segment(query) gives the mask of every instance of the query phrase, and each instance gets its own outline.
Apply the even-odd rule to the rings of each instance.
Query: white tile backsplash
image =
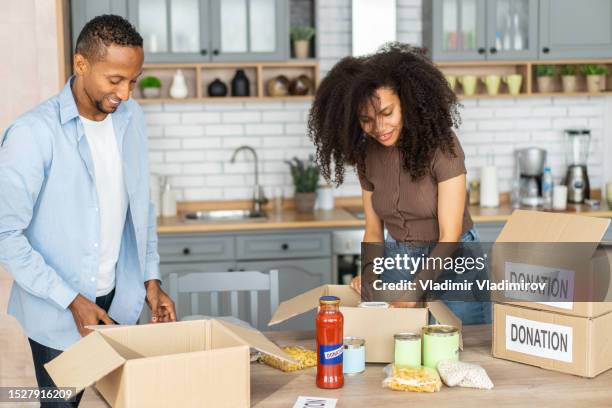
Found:
[[[306,126],[310,104],[306,102],[259,101],[255,102],[233,102],[144,105],[148,123],[151,170],[156,173],[170,175],[179,200],[249,199],[252,195],[253,169],[252,157],[244,153],[239,154],[235,163],[228,163],[234,148],[246,143],[256,148],[259,156],[260,180],[269,196],[279,187],[288,195],[292,194],[292,186],[287,164],[283,161],[296,156],[305,158],[314,152],[314,147],[306,135]],[[498,168],[500,190],[508,191],[513,174],[514,149],[530,146],[538,146],[548,150],[548,161],[555,177],[561,177],[565,169],[565,149],[563,143],[563,129],[579,126],[592,129],[592,141],[589,168],[592,186],[601,187],[604,168],[605,145],[603,141],[607,110],[605,97],[534,97],[530,98],[471,99],[462,101],[461,115],[463,122],[457,133],[465,152],[469,179],[478,177],[480,168],[492,160]],[[318,3],[318,19],[317,44],[322,77],[341,58],[351,53],[351,17],[350,0],[325,0]],[[398,41],[419,45],[422,41],[421,0],[398,0]],[[360,196],[360,187],[356,176],[348,169],[345,184],[336,191],[338,196]]]

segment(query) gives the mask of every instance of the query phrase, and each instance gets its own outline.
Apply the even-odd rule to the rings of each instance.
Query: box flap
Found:
[[[609,219],[600,218],[570,214],[554,213],[526,210],[515,210],[510,217],[495,242],[590,242],[597,243],[601,241],[610,223]]]
[[[214,324],[222,326],[227,331],[228,331],[236,338],[244,344],[254,348],[259,351],[290,363],[294,364],[297,362],[268,339],[260,332],[254,329],[249,329],[226,322],[214,319],[213,320]]]
[[[112,347],[107,343],[100,333],[94,331],[70,347],[54,359],[44,365],[53,380],[58,387],[76,387],[77,393],[90,386],[103,377],[124,364],[126,360]]]
[[[271,326],[279,323],[318,307],[320,297],[326,294],[327,288],[328,285],[322,285],[283,302],[279,305],[268,325]]]
[[[463,350],[462,331],[462,322],[443,302],[439,301],[432,302],[427,302],[426,305],[430,312],[434,317],[440,324],[450,325],[458,328],[460,333],[459,344],[461,350]]]

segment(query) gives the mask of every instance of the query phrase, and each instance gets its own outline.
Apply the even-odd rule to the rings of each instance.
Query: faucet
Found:
[[[247,145],[243,145],[235,149],[230,160],[230,163],[234,163],[237,155],[240,151],[245,150],[251,152],[253,156],[254,160],[255,186],[254,184],[252,207],[251,212],[251,216],[256,217],[264,215],[263,206],[268,203],[268,199],[266,198],[262,187],[259,183],[258,164],[258,157],[255,149]]]

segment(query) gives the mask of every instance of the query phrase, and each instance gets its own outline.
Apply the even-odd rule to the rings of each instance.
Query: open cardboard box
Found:
[[[260,332],[213,319],[171,323],[130,326],[93,326],[94,331],[73,345],[45,366],[51,377],[58,387],[76,387],[77,393],[95,383],[98,390],[109,404],[115,407],[250,407],[250,347],[289,362],[296,363]]]
[[[360,295],[347,285],[323,285],[285,301],[280,304],[269,323],[269,327],[311,310],[319,307],[319,297],[326,295],[332,295],[340,298],[340,310],[344,317],[344,336],[358,337],[365,339],[366,362],[375,363],[386,363],[394,361],[394,334],[405,332],[421,333],[422,327],[428,324],[430,312],[439,323],[455,326],[461,331],[461,320],[456,316],[441,302],[428,302],[421,308],[393,308],[385,309],[357,307],[361,300]],[[462,343],[460,338],[460,346],[462,349]]]
[[[541,297],[531,297],[526,293],[492,291],[491,298],[496,301],[541,310],[547,310],[569,315],[585,317],[596,317],[612,311],[612,302],[609,301],[612,294],[612,281],[610,277],[612,254],[612,246],[600,243],[610,223],[608,219],[566,214],[523,210],[515,210],[506,223],[493,247],[492,276],[494,281],[520,276],[538,279],[554,277],[562,290],[553,291],[552,296],[546,300]],[[601,299],[606,301],[583,301],[592,299]]]

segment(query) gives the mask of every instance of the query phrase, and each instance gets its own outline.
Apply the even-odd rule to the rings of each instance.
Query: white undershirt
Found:
[[[121,157],[113,126],[112,115],[108,114],[103,121],[93,121],[80,116],[90,150],[95,172],[95,180],[98,197],[100,224],[100,242],[96,243],[99,249],[99,266],[96,278],[96,297],[103,296],[111,292],[115,285],[115,269],[119,254],[128,205],[128,197],[124,182]]]

